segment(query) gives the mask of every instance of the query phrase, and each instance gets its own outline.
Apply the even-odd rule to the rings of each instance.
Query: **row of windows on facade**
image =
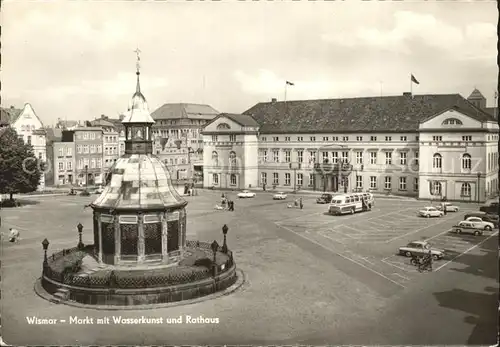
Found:
[[[77,153],[83,154],[94,153],[102,153],[102,145],[95,145],[91,144],[93,145],[76,145]],[[105,154],[110,155],[114,154],[118,154],[118,148],[115,146],[109,146],[105,147]],[[123,153],[125,149],[125,144],[121,142],[120,147],[120,153]],[[72,152],[70,147],[66,147],[66,155],[71,155],[71,151]],[[59,155],[62,156],[64,155],[64,151],[62,147],[59,150]]]
[[[86,165],[89,168],[102,168],[102,159],[100,158],[91,158],[90,160],[87,158],[83,158],[78,160],[78,169],[84,169]]]
[[[489,171],[493,170],[498,168],[498,157],[497,153],[488,153],[487,163],[487,167]],[[472,169],[472,158],[470,154],[464,153],[461,158],[461,165],[462,169],[468,170]],[[437,153],[433,155],[433,168],[441,169],[443,164],[443,158],[441,154]]]
[[[186,137],[196,137],[200,136],[199,130],[197,129],[176,129],[162,130],[158,130],[153,128],[152,132],[154,136],[171,137],[175,138]]]
[[[236,142],[238,137],[236,136],[238,135],[231,134],[229,135],[228,136],[228,140],[226,141],[232,142]],[[212,142],[219,142],[219,135],[212,135]],[[221,142],[224,141],[224,137],[221,137]]]
[[[90,140],[101,139],[101,135],[100,130],[99,131],[83,132],[80,131],[76,132],[76,138],[80,140]]]
[[[32,131],[36,130],[36,129],[35,125],[21,125],[21,131]]]
[[[80,159],[78,162],[78,169],[84,169],[86,165],[87,167],[91,169],[96,168],[101,168],[102,166],[102,158],[92,159],[90,161],[86,158],[87,159]],[[61,161],[59,162],[58,163],[58,167],[59,171],[69,170],[73,170],[72,161]]]
[[[104,137],[104,141],[108,143],[114,143],[118,142],[118,136],[114,136],[108,135],[110,136],[105,135]]]
[[[323,142],[329,142],[331,138],[331,142],[350,142],[350,136],[323,136]],[[439,136],[432,136],[432,141],[437,142],[443,142],[443,136],[441,135]],[[462,141],[467,142],[472,141],[472,135],[462,135]],[[488,135],[488,141],[494,140],[498,140],[498,135]],[[356,136],[356,142],[364,142],[365,138],[362,136]],[[385,136],[385,142],[393,142],[393,136]],[[370,136],[370,142],[378,142],[378,137],[376,136]],[[408,142],[408,137],[406,136],[400,136],[400,142]],[[296,139],[297,142],[304,142],[304,137],[299,135]],[[285,142],[291,142],[291,136],[285,136],[284,139]],[[316,136],[310,136],[309,139],[310,142],[316,142]],[[272,138],[274,142],[280,142],[278,135]],[[217,141],[217,135],[212,136],[212,141],[215,142]],[[263,136],[260,141],[267,142],[267,137]],[[419,136],[415,136],[415,141],[419,141]]]
[[[341,162],[343,163],[350,162],[349,157],[349,151],[344,151],[340,152],[341,157],[339,161],[339,152],[332,152],[322,151],[322,159],[323,163],[331,163],[335,164]],[[408,165],[408,152],[399,152],[399,161],[400,165]],[[259,160],[264,163],[269,161],[268,151],[264,149],[259,151]],[[385,164],[389,165],[393,164],[393,152],[388,150],[385,154]],[[292,163],[292,150],[284,150],[284,163]],[[272,150],[272,162],[276,163],[280,163],[280,150]],[[363,151],[355,151],[356,164],[363,164]],[[298,150],[296,153],[296,160],[299,164],[304,162],[304,151]],[[317,152],[315,151],[308,151],[308,159],[309,163],[315,163]],[[378,164],[378,159],[377,152],[370,152],[370,164]],[[219,155],[217,151],[212,151],[212,162],[216,167],[219,163]],[[229,161],[230,165],[236,165],[236,153],[232,151],[229,154]],[[418,166],[418,152],[414,152],[414,164]]]
[[[183,119],[179,122],[178,120],[156,120],[155,122],[155,126],[162,125],[169,125],[186,124],[188,123],[192,125],[201,125],[206,124],[207,121],[205,120],[197,120],[193,119],[187,120],[188,119]]]
[[[164,164],[167,165],[170,163],[170,165],[185,164],[187,163],[187,160],[184,158],[180,158],[180,161],[179,158],[170,158],[169,160],[167,159],[164,160]]]
[[[347,142],[352,140],[352,137],[348,136],[323,136],[322,139],[323,142],[339,142],[337,141]],[[365,136],[356,136],[355,138],[357,142],[361,142],[365,141]],[[408,142],[408,136],[400,136],[399,139],[400,142]],[[385,136],[385,142],[389,142],[393,141],[393,136]],[[280,136],[273,136],[272,139],[273,142],[280,142]],[[303,142],[305,137],[301,136],[297,136],[296,139],[297,142]],[[374,142],[378,141],[378,136],[370,136],[370,141]],[[309,142],[315,142],[317,138],[316,136],[309,136]],[[284,142],[291,142],[291,136],[284,136]],[[262,142],[267,142],[267,136],[262,136],[261,139]],[[419,136],[415,136],[415,141],[419,141]]]

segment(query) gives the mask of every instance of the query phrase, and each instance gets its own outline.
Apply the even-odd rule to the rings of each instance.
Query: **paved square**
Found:
[[[449,235],[446,231],[461,218],[467,209],[476,210],[477,206],[464,205],[459,213],[436,219],[417,218],[415,212],[426,202],[377,199],[375,209],[369,212],[343,216],[331,216],[326,213],[328,206],[315,204],[316,197],[303,195],[304,209],[286,208],[296,198],[291,193],[286,201],[273,201],[271,193],[258,193],[255,199],[236,199],[236,192],[227,193],[235,202],[235,212],[213,210],[220,201],[221,192],[207,190],[194,197],[188,197],[188,239],[198,239],[203,241],[222,240],[221,227],[225,224],[229,225],[228,246],[234,251],[236,264],[247,275],[247,282],[241,290],[222,298],[189,305],[146,311],[98,311],[54,304],[37,297],[33,290],[33,284],[40,275],[43,255],[41,241],[46,237],[50,240],[49,253],[77,245],[77,223],[84,224],[84,243],[92,243],[92,216],[90,208],[83,209],[94,197],[69,196],[34,198],[39,204],[1,210],[2,220],[1,232],[5,235],[10,227],[19,228],[22,240],[14,245],[2,238],[2,335],[5,341],[14,345],[82,345],[247,344],[371,344],[372,341],[361,341],[362,336],[378,336],[377,344],[410,344],[403,333],[415,330],[415,318],[408,317],[406,303],[426,301],[430,305],[412,305],[413,313],[445,322],[452,321],[446,330],[446,339],[438,342],[449,344],[466,344],[473,326],[459,324],[468,313],[457,315],[456,310],[443,308],[431,294],[457,287],[477,290],[496,285],[496,278],[484,276],[490,267],[483,259],[483,254],[497,256],[490,251],[493,232],[480,238],[469,239],[465,236]],[[186,315],[220,318],[219,325],[119,326],[28,325],[25,317],[35,315],[47,318],[66,318],[72,315],[98,317],[119,315],[125,318],[133,318],[145,315],[152,317],[176,317]],[[412,240],[426,238],[439,247],[447,249],[452,258],[436,264],[436,273],[419,274],[412,271],[407,258],[394,255],[398,247]],[[377,322],[377,333],[358,335],[360,324],[372,325]],[[443,328],[428,329],[425,336],[442,336]],[[492,320],[492,330],[497,326]]]

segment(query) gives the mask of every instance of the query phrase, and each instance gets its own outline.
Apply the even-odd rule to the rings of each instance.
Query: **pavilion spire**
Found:
[[[136,93],[141,93],[140,88],[140,55],[141,51],[138,47],[134,52],[135,52],[137,56],[136,69],[137,80],[136,87]]]

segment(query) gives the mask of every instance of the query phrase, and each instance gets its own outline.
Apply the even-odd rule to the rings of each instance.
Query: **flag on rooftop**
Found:
[[[294,83],[290,82],[291,81],[286,81],[286,85],[289,85],[294,86]]]
[[[414,84],[419,84],[419,82],[412,73],[411,75],[411,82],[416,83]]]

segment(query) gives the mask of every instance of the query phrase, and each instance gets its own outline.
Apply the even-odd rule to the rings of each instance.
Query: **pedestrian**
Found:
[[[300,209],[302,210],[303,208],[303,202],[301,197],[299,200]]]
[[[231,201],[231,211],[234,211],[234,201]]]
[[[10,236],[9,241],[12,242],[18,242],[20,236],[20,232],[16,229],[12,228],[10,228]]]

